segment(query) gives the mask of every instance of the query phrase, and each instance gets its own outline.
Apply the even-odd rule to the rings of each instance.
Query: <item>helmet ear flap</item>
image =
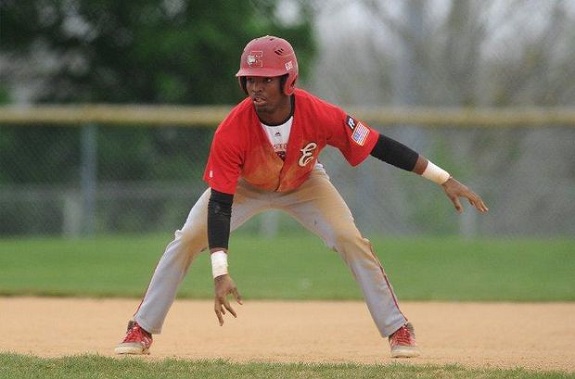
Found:
[[[289,96],[293,94],[295,90],[295,86],[297,78],[297,75],[291,76],[287,73],[286,75],[282,77],[283,85],[282,84],[283,91],[285,95]]]

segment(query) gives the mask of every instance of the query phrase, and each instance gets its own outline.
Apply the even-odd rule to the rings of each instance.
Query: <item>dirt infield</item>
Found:
[[[169,313],[163,333],[155,337],[151,355],[142,359],[174,358],[187,359],[204,359],[221,358],[235,362],[256,361],[279,362],[312,362],[384,364],[397,361],[389,358],[388,342],[381,340],[363,302],[264,302],[247,300],[243,306],[236,306],[238,319],[227,318],[223,328],[218,325],[211,301],[177,301]],[[575,304],[443,303],[403,302],[403,309],[415,326],[422,353],[420,358],[399,361],[410,364],[457,364],[475,367],[521,367],[532,370],[550,370],[575,372]],[[40,298],[0,298],[0,351],[51,357],[90,354],[113,356],[113,346],[122,339],[127,319],[137,305],[137,300],[54,299]]]

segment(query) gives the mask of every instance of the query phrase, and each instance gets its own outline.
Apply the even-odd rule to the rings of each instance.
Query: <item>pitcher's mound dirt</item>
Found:
[[[211,301],[177,300],[168,315],[163,333],[155,336],[150,355],[141,359],[175,358],[182,359],[211,359],[220,358],[232,361],[303,362],[385,364],[396,362],[407,364],[458,364],[473,367],[525,368],[531,370],[547,370],[575,372],[575,303],[512,304],[508,303],[432,303],[404,302],[401,308],[414,324],[422,355],[419,359],[397,360],[389,358],[388,342],[380,337],[363,302],[267,302],[246,300],[243,306],[235,305],[238,319],[226,315],[225,326],[219,327]],[[105,299],[0,298],[0,351],[51,357],[88,354],[114,356],[113,348],[123,337],[127,321],[139,302],[133,299]]]

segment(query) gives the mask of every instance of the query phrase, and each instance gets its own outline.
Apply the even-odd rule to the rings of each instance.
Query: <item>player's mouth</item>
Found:
[[[266,99],[262,97],[258,96],[254,96],[253,95],[252,100],[255,106],[262,106],[266,104]]]

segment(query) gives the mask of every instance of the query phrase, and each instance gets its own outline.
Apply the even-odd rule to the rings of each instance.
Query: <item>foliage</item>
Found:
[[[44,69],[39,78],[44,84],[38,99],[44,102],[172,103],[201,104],[226,104],[235,102],[242,97],[233,77],[237,69],[241,52],[246,43],[254,37],[267,34],[276,34],[291,40],[305,63],[313,48],[310,20],[303,8],[299,22],[287,25],[277,18],[276,2],[251,3],[216,0],[208,2],[199,0],[183,1],[144,0],[136,2],[105,0],[56,0],[27,2],[2,1],[2,51],[26,65],[36,65]]]
[[[7,88],[32,88],[28,101],[50,103],[227,104],[237,103],[243,96],[234,76],[243,47],[251,39],[268,33],[288,38],[297,50],[301,66],[309,64],[314,47],[311,31],[311,17],[302,4],[298,22],[284,23],[279,16],[276,2],[264,1],[245,2],[220,0],[206,1],[153,0],[129,1],[97,0],[60,0],[20,1],[8,0],[0,2],[2,46],[0,80],[0,103],[6,103],[10,93]],[[196,167],[203,166],[213,130],[176,128],[161,124],[161,128],[126,128],[97,133],[97,179],[104,181],[128,181],[181,180],[190,178],[190,161]],[[81,133],[77,128],[65,129],[57,127],[37,128],[33,126],[12,128],[3,124],[0,130],[0,185],[29,184],[67,184],[78,187],[82,168]]]

